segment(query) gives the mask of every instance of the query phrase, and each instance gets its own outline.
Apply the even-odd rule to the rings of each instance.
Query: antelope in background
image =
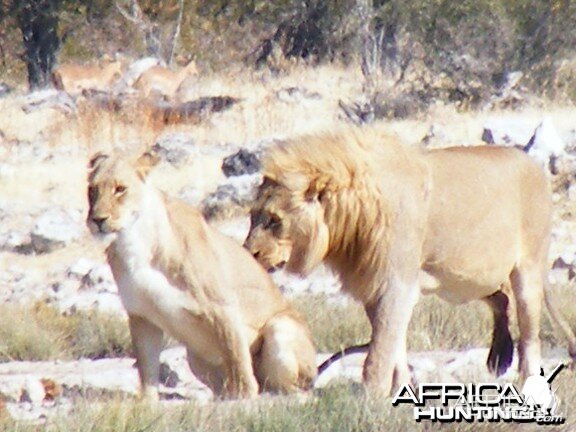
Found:
[[[123,66],[120,61],[115,60],[103,65],[92,65],[64,64],[57,67],[52,74],[52,78],[55,88],[62,90],[71,95],[78,95],[84,90],[92,90],[107,91],[116,80],[122,76]]]
[[[154,66],[145,71],[134,84],[134,88],[138,90],[144,97],[156,96],[159,95],[171,98],[175,93],[182,81],[190,76],[196,76],[198,72],[196,64],[192,59],[186,66],[175,72],[163,66]]]

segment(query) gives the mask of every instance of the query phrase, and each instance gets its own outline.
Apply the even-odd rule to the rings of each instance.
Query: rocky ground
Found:
[[[38,302],[53,305],[63,313],[85,310],[96,310],[124,316],[115,285],[103,255],[102,246],[91,238],[84,224],[87,208],[85,196],[87,159],[96,148],[81,144],[75,139],[53,141],[49,125],[68,117],[48,105],[26,112],[30,96],[15,96],[2,102],[3,117],[0,121],[0,303],[30,305]],[[452,126],[456,121],[471,122],[470,116],[461,119],[455,114],[428,119],[418,129],[409,121],[388,125],[410,142],[436,147],[457,142],[477,142],[524,147],[551,172],[556,210],[552,249],[550,283],[561,286],[571,285],[576,274],[576,230],[574,213],[576,153],[576,126],[566,119],[573,117],[562,110],[544,115],[540,112],[479,114],[470,133]],[[190,132],[176,128],[156,135],[155,147],[164,160],[153,174],[152,181],[159,187],[201,208],[218,228],[241,242],[249,225],[245,209],[259,180],[258,153],[282,134],[251,140],[198,143]],[[0,364],[0,399],[14,418],[37,420],[69,408],[77,397],[98,399],[104,396],[136,394],[138,384],[133,359],[119,359],[37,362],[11,362]],[[485,371],[486,349],[475,349],[463,352],[412,353],[409,357],[416,378],[422,380],[489,379]],[[162,367],[164,382],[161,393],[166,401],[191,399],[206,402],[211,398],[210,392],[194,379],[186,365],[182,348],[174,346],[163,353]],[[336,301],[347,301],[338,294],[339,282],[324,268],[305,280],[279,273],[275,275],[276,281],[287,296],[324,293]],[[356,355],[332,366],[318,382],[319,387],[336,377],[359,379],[363,357]],[[567,356],[565,352],[547,353],[546,364],[552,367]],[[126,145],[125,149],[140,151],[139,147]],[[58,130],[59,136],[67,137],[66,130]],[[68,106],[65,98],[57,104]],[[471,134],[474,140],[461,141]],[[293,92],[282,96],[293,97]],[[319,361],[327,356],[321,353]]]

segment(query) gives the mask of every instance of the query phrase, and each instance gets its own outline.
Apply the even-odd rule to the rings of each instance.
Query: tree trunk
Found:
[[[30,90],[47,87],[51,85],[50,75],[55,64],[57,51],[60,47],[60,40],[57,32],[58,24],[58,11],[61,0],[13,0],[13,4],[16,10],[17,21],[22,34],[25,51],[23,57],[27,65],[29,86]]]

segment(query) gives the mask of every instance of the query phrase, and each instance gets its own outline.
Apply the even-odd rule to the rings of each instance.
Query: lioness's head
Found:
[[[159,161],[157,156],[147,152],[134,161],[101,153],[94,155],[89,164],[90,169],[88,190],[89,210],[87,218],[87,224],[93,234],[113,234],[129,226],[137,219],[141,206],[144,182],[149,170]]]
[[[328,252],[329,240],[329,230],[324,218],[324,208],[322,204],[322,192],[317,183],[308,181],[304,176],[292,177],[290,184],[277,182],[266,176],[259,189],[258,197],[251,211],[251,222],[250,231],[244,245],[266,269],[271,270],[282,267],[286,264],[286,270],[304,275],[310,273],[324,258]]]

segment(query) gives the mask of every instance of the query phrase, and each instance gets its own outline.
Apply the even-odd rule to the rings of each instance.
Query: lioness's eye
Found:
[[[117,185],[114,192],[116,195],[120,195],[126,192],[127,188],[127,187],[121,185]]]
[[[98,193],[96,188],[94,187],[89,187],[88,190],[89,203],[94,203],[96,200],[98,196]]]

